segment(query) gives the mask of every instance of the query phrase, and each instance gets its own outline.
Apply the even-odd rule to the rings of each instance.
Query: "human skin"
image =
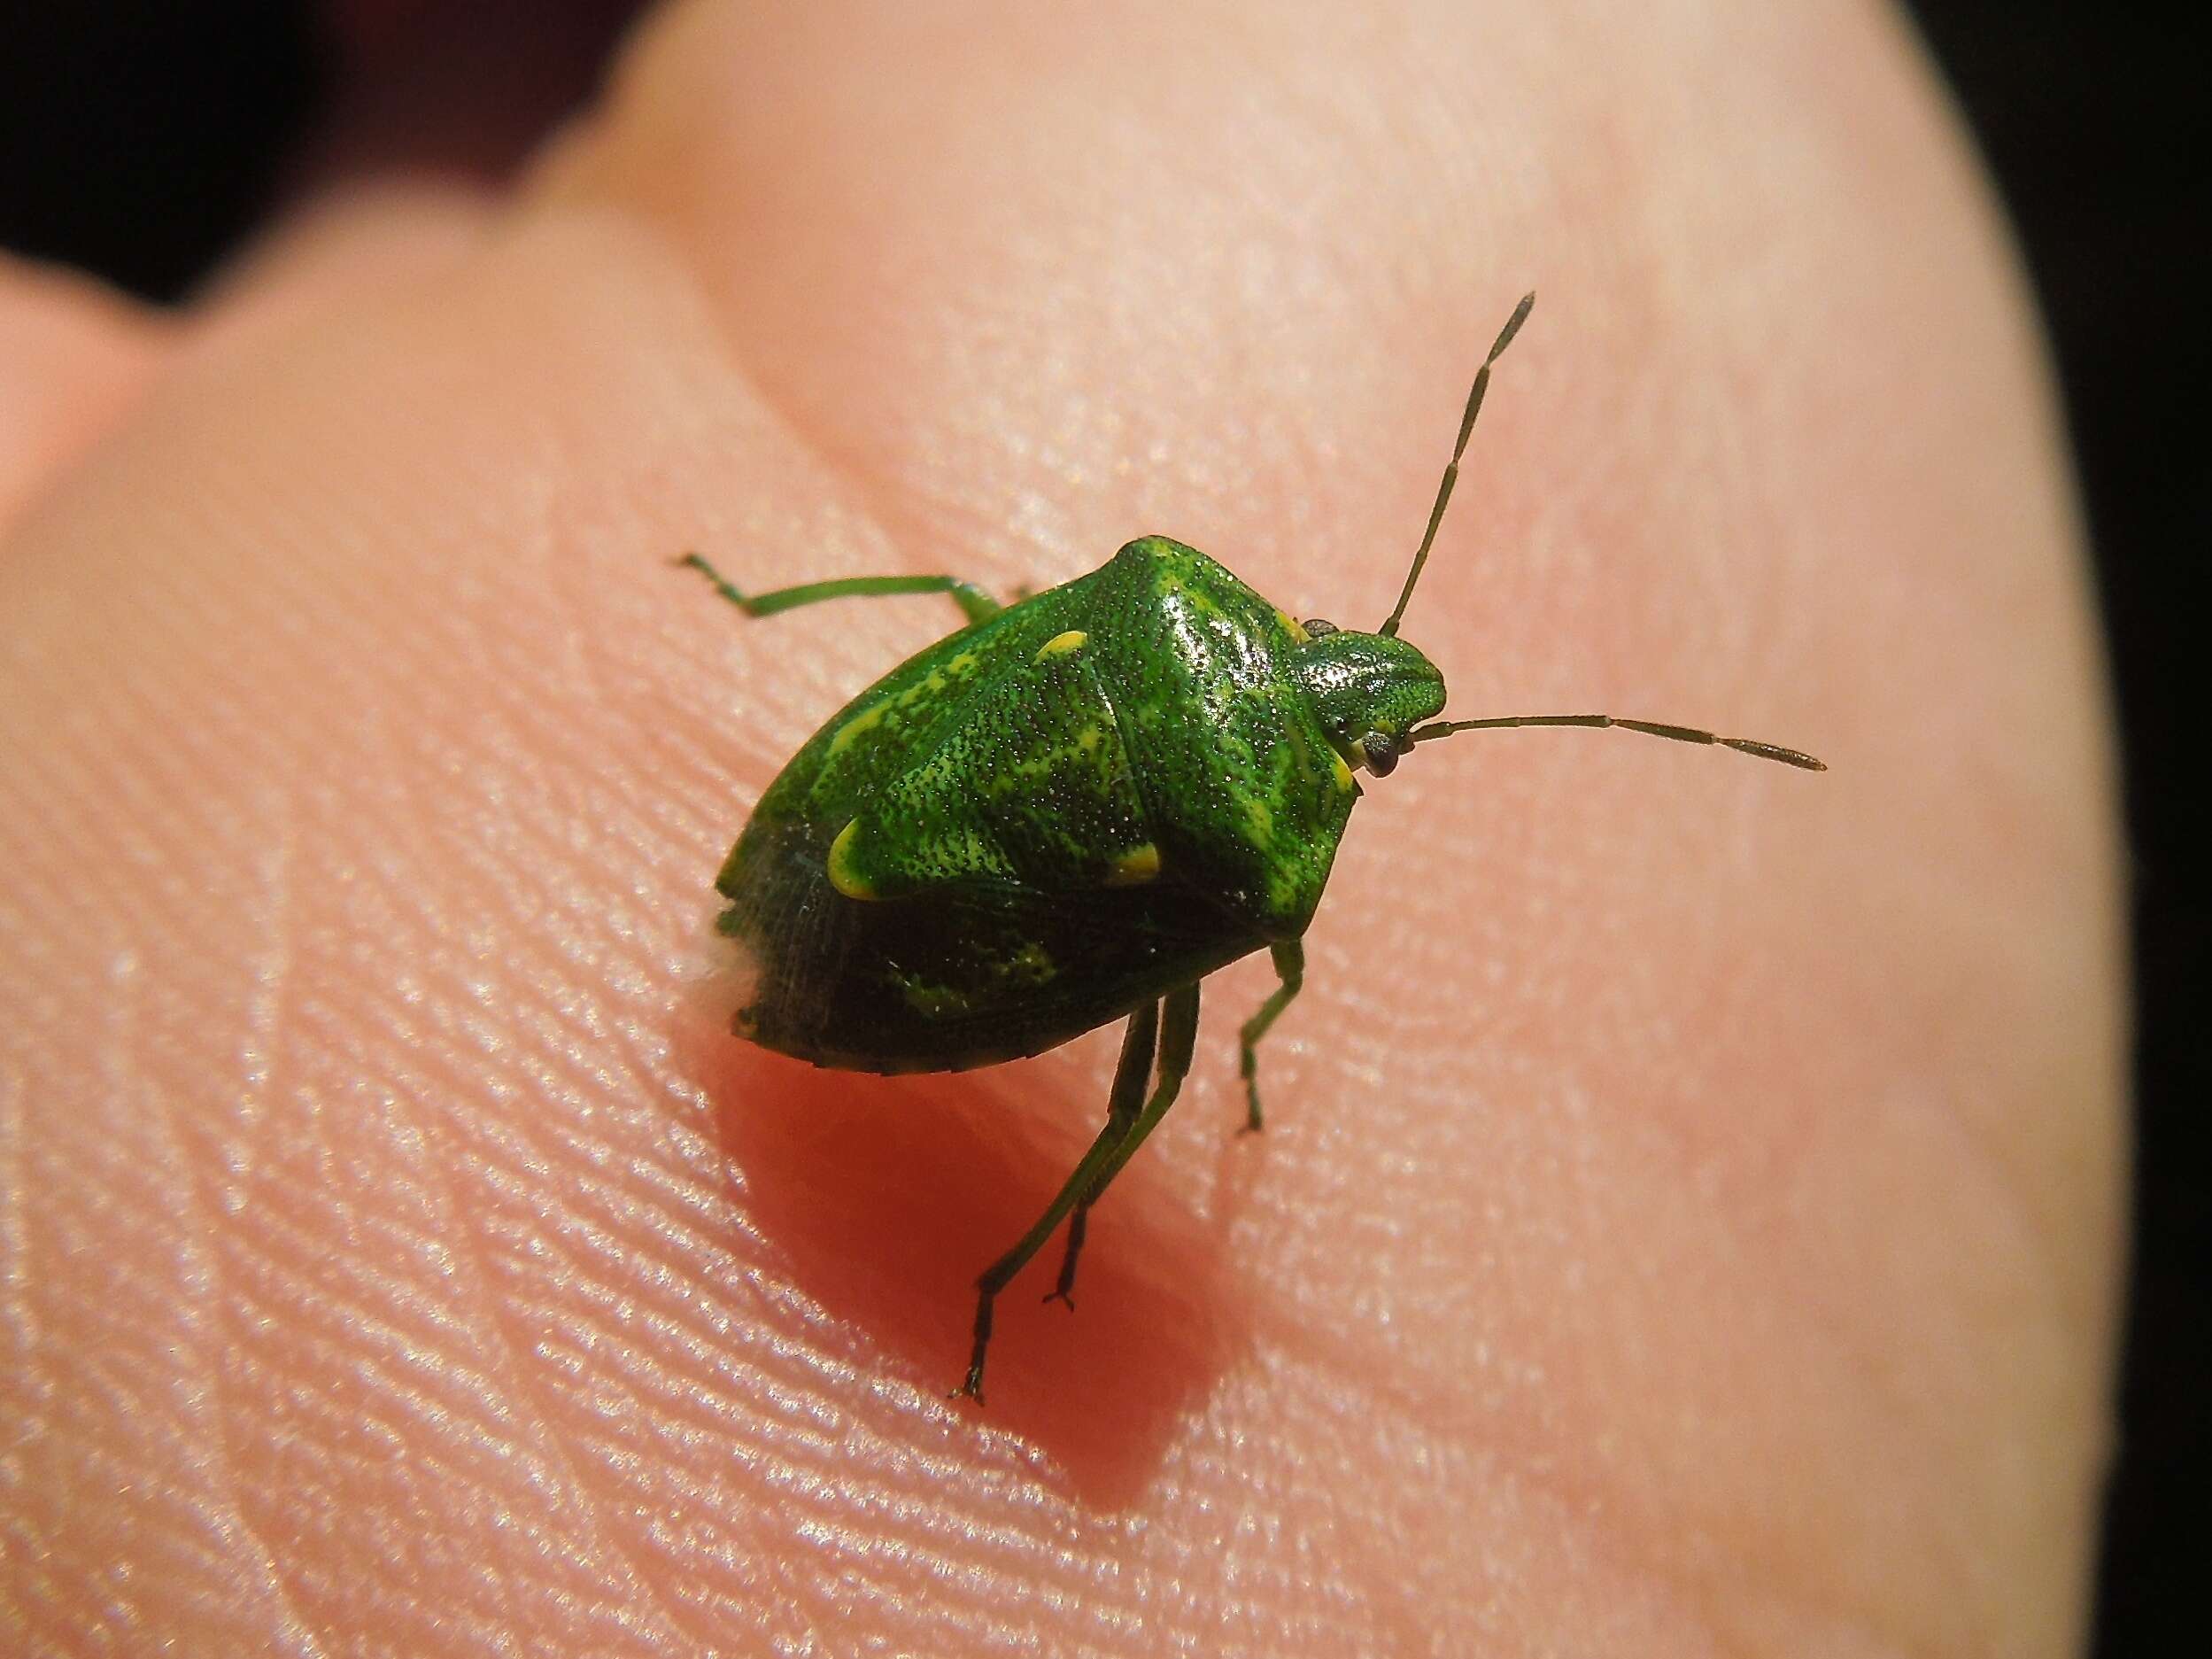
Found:
[[[699,1],[651,17],[598,105],[497,195],[356,176],[173,318],[17,265],[0,276],[0,1645],[31,1653],[910,1651],[2057,1655],[2077,1645],[2110,1410],[2123,1040],[2108,714],[2047,369],[1989,190],[1899,20],[1865,6],[1282,8],[757,8]],[[731,1039],[709,949],[713,870],[777,766],[847,696],[955,620],[940,599],[864,601],[748,623],[669,560],[703,547],[743,582],[945,569],[1004,593],[1071,577],[1150,531],[1203,547],[1294,613],[1372,627],[1394,598],[1474,362],[1524,287],[1541,299],[1500,372],[1406,632],[1448,675],[1455,717],[1599,708],[1804,746],[1825,776],[1611,733],[1464,735],[1369,783],[1309,942],[1310,986],[1265,1050],[1268,1130],[1242,1138],[1231,1029],[1266,990],[1265,957],[1209,981],[1193,1081],[1095,1215],[1074,1314],[1042,1305],[1052,1252],[1003,1298],[986,1410],[943,1399],[964,1361],[972,1275],[1038,1212],[1096,1128],[1115,1035],[995,1071],[886,1081],[814,1071]]]

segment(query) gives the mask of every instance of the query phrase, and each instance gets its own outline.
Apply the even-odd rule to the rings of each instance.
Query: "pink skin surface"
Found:
[[[29,1653],[920,1652],[2059,1655],[2077,1643],[2108,1421],[2123,1047],[2108,715],[2047,373],[2002,228],[1941,98],[1894,17],[1860,6],[1421,7],[748,7],[698,0],[650,16],[592,109],[496,194],[384,179],[325,195],[189,310],[160,320],[19,264],[0,278],[0,1647]],[[1115,1035],[984,1074],[882,1081],[811,1071],[732,1041],[708,963],[713,870],[776,768],[840,701],[954,620],[939,599],[855,602],[748,624],[668,561],[696,546],[746,582],[948,569],[1004,593],[1076,575],[1145,531],[1203,547],[1295,613],[1372,626],[1394,598],[1474,362],[1525,287],[1541,300],[1502,368],[1407,633],[1445,670],[1457,716],[1602,708],[1804,746],[1825,777],[1610,733],[1471,733],[1369,785],[1310,941],[1311,985],[1265,1053],[1269,1131],[1241,1139],[1232,1030],[1269,984],[1263,958],[1210,982],[1193,1084],[1096,1215],[1074,1316],[1042,1305],[1052,1252],[1005,1297],[986,1411],[954,1404],[976,1272],[1034,1216],[1096,1127]]]

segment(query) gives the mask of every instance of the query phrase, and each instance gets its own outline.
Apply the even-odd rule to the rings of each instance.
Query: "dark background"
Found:
[[[2109,1659],[2167,1649],[2166,1632],[2188,1627],[2207,1572],[2208,1396],[2212,1382],[2200,1275],[2212,1257],[2212,1214],[2195,1120],[2212,1096],[2212,1043],[2200,1019],[2208,921],[2201,862],[2212,828],[2185,801],[2205,746],[2184,715],[2184,634],[2205,620],[2185,578],[2212,553],[2212,475],[2185,417],[2208,373],[2206,73],[2212,39],[2124,20],[2130,8],[2036,0],[1922,0],[1914,12],[1962,104],[2015,221],[2056,350],[2092,530],[2099,583],[2114,653],[2127,761],[2139,1018],[2138,1212],[2122,1407],[2123,1430],[2100,1569],[2097,1652]],[[317,140],[334,109],[448,166],[496,169],[588,89],[630,6],[617,0],[483,0],[443,7],[401,0],[327,9],[283,0],[84,0],[42,5],[0,0],[0,247],[83,265],[143,295],[175,299],[251,227],[302,165],[342,166]],[[528,84],[515,116],[498,128],[422,130],[410,114],[463,77],[475,90]]]

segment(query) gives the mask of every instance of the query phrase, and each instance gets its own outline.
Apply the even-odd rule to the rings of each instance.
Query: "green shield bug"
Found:
[[[944,575],[840,578],[746,595],[695,553],[682,559],[753,617],[845,596],[944,592],[963,609],[966,625],[893,670],[833,717],[770,784],[719,873],[720,928],[746,956],[752,982],[733,1028],[755,1043],[829,1067],[880,1074],[963,1070],[1036,1054],[1118,1018],[1127,1022],[1102,1131],[1033,1227],[980,1275],[969,1369],[955,1394],[981,1401],[994,1298],[1066,1221],[1070,1230],[1053,1298],[1070,1303],[1089,1211],[1173,1103],[1192,1059],[1203,977],[1266,948],[1280,982],[1239,1032],[1249,1130],[1261,1128],[1256,1048],[1302,986],[1302,945],[1360,787],[1356,771],[1386,777],[1414,747],[1466,731],[1523,726],[1612,727],[1738,751],[1812,771],[1822,764],[1792,749],[1657,722],[1576,713],[1442,721],[1443,677],[1397,630],[1443,517],[1494,365],[1531,311],[1533,294],[1514,309],[1473,380],[1454,447],[1396,608],[1373,633],[1295,620],[1203,553],[1160,536],[1131,541],[1097,570],[1002,607],[976,586]]]

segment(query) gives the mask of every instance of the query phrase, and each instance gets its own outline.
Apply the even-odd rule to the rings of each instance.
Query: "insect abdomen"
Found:
[[[824,1066],[881,1073],[963,1069],[1043,1051],[1127,1012],[1132,1006],[1260,947],[1262,943],[1187,893],[1146,885],[1051,895],[1012,891],[994,901],[940,897],[858,902],[838,891],[824,872],[827,842],[793,825],[755,825],[726,869],[722,889],[731,902],[721,925],[744,954],[752,983],[734,1022],[739,1035]]]

